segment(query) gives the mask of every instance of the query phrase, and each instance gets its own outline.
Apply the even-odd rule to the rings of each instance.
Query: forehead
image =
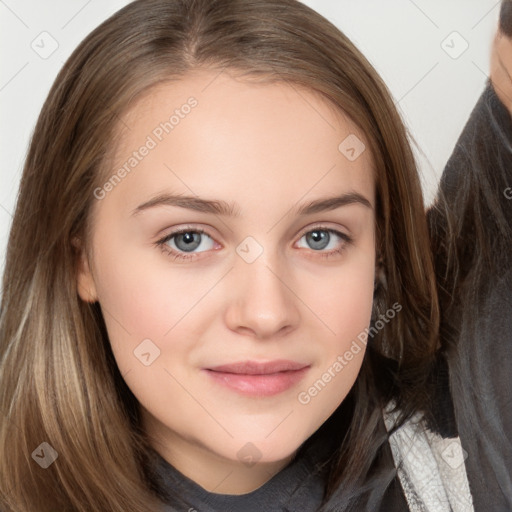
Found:
[[[268,83],[237,77],[226,71],[197,70],[180,79],[158,84],[142,95],[120,119],[115,140],[115,152],[109,175],[124,167],[127,176],[115,191],[116,195],[123,192],[125,202],[132,204],[143,196],[148,197],[169,188],[176,192],[205,197],[211,195],[214,189],[224,196],[238,195],[244,204],[251,204],[255,196],[264,197],[269,201],[288,193],[291,198],[330,192],[349,192],[355,189],[366,194],[372,204],[374,200],[373,162],[365,136],[341,109],[337,109],[317,92],[283,81]]]

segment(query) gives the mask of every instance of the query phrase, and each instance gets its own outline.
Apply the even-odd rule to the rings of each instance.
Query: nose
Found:
[[[230,329],[244,335],[249,335],[258,339],[270,339],[284,335],[296,329],[300,320],[300,312],[298,308],[300,301],[293,291],[293,286],[290,280],[290,273],[285,271],[283,267],[278,264],[274,257],[270,262],[264,253],[255,262],[249,263],[238,257],[231,276],[230,286],[232,290],[226,311],[225,321]]]

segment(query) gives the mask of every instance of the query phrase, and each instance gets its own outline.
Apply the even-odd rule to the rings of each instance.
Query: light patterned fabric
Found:
[[[473,502],[470,490],[464,461],[467,456],[461,445],[459,437],[444,438],[428,429],[420,414],[416,414],[390,436],[389,441],[398,475],[409,507],[411,512],[474,512]],[[394,426],[399,412],[391,413],[393,404],[389,404],[384,413],[384,420],[388,431]]]

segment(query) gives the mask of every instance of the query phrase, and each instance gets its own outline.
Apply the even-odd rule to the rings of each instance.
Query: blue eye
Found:
[[[156,242],[157,245],[175,260],[189,260],[195,258],[195,254],[208,251],[214,248],[215,242],[206,232],[200,229],[185,228],[166,235],[164,238]],[[307,231],[300,237],[300,241],[305,238],[309,247],[313,253],[317,253],[319,257],[328,258],[341,254],[352,240],[348,235],[332,229],[320,226]],[[324,250],[332,246],[328,252]],[[202,251],[195,250],[202,247]]]
[[[156,243],[176,259],[189,259],[194,257],[192,255],[188,255],[185,253],[191,253],[203,244],[204,238],[208,237],[213,243],[213,239],[202,230],[198,229],[184,229],[171,233],[161,240]],[[207,247],[205,250],[211,249],[213,247]],[[170,244],[167,242],[173,242]]]
[[[319,226],[306,232],[301,237],[301,241],[304,237],[308,245],[311,249],[321,257],[328,258],[341,254],[346,249],[346,245],[351,243],[352,239],[346,234],[330,228]],[[324,251],[324,249],[329,248],[329,244],[331,246],[329,251]]]
[[[312,249],[317,250],[322,250],[326,248],[332,240],[334,238],[340,236],[333,233],[335,232],[331,230],[321,229],[316,229],[308,232],[300,238],[306,238],[306,241]],[[333,238],[332,234],[336,235]]]

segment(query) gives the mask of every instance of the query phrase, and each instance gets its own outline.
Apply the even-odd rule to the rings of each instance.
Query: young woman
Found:
[[[436,400],[436,390],[448,381],[438,336],[439,315],[434,271],[419,179],[403,125],[387,89],[369,63],[334,25],[295,0],[138,0],[125,7],[91,33],[74,52],[58,76],[39,117],[29,149],[8,246],[0,323],[0,389],[1,511],[10,511],[285,510],[406,510],[473,511],[463,455],[450,406]]]

